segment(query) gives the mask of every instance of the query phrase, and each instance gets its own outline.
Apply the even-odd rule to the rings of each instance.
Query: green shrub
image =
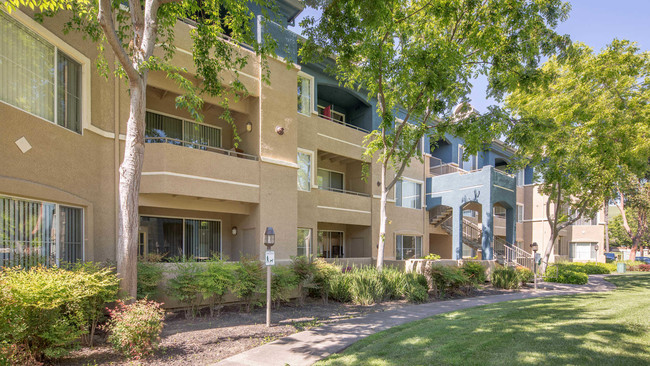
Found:
[[[111,268],[103,268],[96,265],[88,264],[81,266],[77,266],[70,270],[55,268],[33,267],[27,271],[18,267],[0,270],[0,363],[19,364],[27,362],[38,362],[62,357],[78,346],[79,339],[94,331],[94,327],[102,316],[105,303],[114,300],[117,294],[118,281]]]
[[[319,258],[313,261],[314,269],[313,286],[310,290],[311,293],[322,298],[324,302],[327,302],[328,298],[331,294],[334,282],[336,282],[337,290],[337,295],[348,294],[343,297],[349,296],[349,289],[345,289],[344,284],[340,283],[338,276],[342,275],[341,268],[333,264],[326,262],[323,258]],[[335,298],[335,300],[344,302],[350,299],[343,300],[339,300]]]
[[[573,262],[575,263],[557,263],[552,265],[555,266],[561,271],[566,270],[566,271],[577,272],[583,273],[588,275],[591,274],[608,274],[612,272],[610,264],[589,262],[585,263]]]
[[[333,273],[328,280],[327,284],[328,288],[328,297],[331,297],[333,300],[341,302],[348,302],[352,300],[351,291],[351,278],[350,276],[339,271],[338,273]]]
[[[483,284],[487,280],[486,271],[486,267],[479,262],[475,261],[465,261],[461,268],[464,273],[469,279],[472,283],[477,284]]]
[[[565,270],[566,271],[562,271],[556,275],[545,276],[544,280],[548,282],[552,282],[570,284],[575,284],[582,285],[588,283],[588,275],[584,273]]]
[[[533,271],[525,267],[517,267],[516,270],[518,278],[521,284],[525,284],[534,281],[534,275]]]
[[[163,268],[160,266],[150,262],[139,262],[137,266],[137,299],[150,298],[157,296],[159,283],[161,282],[163,272]]]
[[[199,274],[199,290],[203,298],[209,299],[210,305],[210,313],[213,317],[215,308],[220,309],[223,301],[223,297],[229,289],[233,287],[235,280],[235,265],[215,259],[205,263],[205,270]]]
[[[249,313],[253,306],[260,304],[259,298],[259,294],[264,292],[265,285],[265,280],[263,276],[264,271],[261,263],[256,258],[251,258],[243,257],[235,268],[235,282],[232,289],[233,294],[245,302],[247,311]]]
[[[382,279],[382,274],[374,267],[364,267],[362,268],[354,268],[350,271],[345,273],[344,276],[349,277],[349,289],[351,301],[355,304],[360,305],[370,305],[380,301],[383,299],[386,293],[384,286],[384,282]],[[392,285],[398,286],[397,284],[393,283]]]
[[[111,318],[105,327],[109,333],[108,340],[116,351],[130,358],[139,359],[151,354],[158,346],[160,339],[160,335],[163,327],[164,311],[161,307],[162,304],[153,301],[141,300],[129,305],[125,305],[122,301],[118,300],[117,307],[110,311]]]
[[[201,282],[203,279],[201,275],[204,269],[199,263],[193,262],[180,262],[176,264],[175,274],[173,278],[168,281],[168,294],[180,302],[190,307],[186,311],[186,317],[193,317],[197,315],[202,300],[202,286]]]
[[[310,262],[309,258],[302,256],[298,256],[296,257],[292,257],[291,267],[293,271],[297,277],[298,282],[299,304],[302,305],[304,304],[304,300],[307,294],[309,289],[316,288],[316,285],[314,279],[316,272],[316,265],[312,262]]]
[[[385,266],[379,274],[382,285],[383,293],[383,298],[390,300],[400,299],[406,296],[408,283],[408,279],[406,274],[398,268],[390,266]],[[369,267],[375,271],[374,267]]]
[[[515,268],[510,267],[497,266],[492,273],[492,284],[495,288],[510,289],[515,289],[519,288],[520,284],[520,279]]]
[[[406,274],[408,283],[417,283],[427,290],[428,290],[429,286],[426,276],[423,274],[418,273],[414,272],[411,272]]]
[[[433,265],[426,271],[431,281],[435,296],[440,298],[449,295],[460,293],[465,294],[469,292],[473,287],[472,283],[469,279],[467,275],[463,272],[461,268],[442,265]]]
[[[298,285],[299,280],[297,276],[291,268],[287,266],[276,265],[272,267],[271,294],[271,299],[279,308],[280,302],[289,302],[291,293]]]
[[[422,258],[422,259],[429,260],[438,260],[442,257],[440,255],[432,253],[430,253],[423,257]]]
[[[409,282],[407,286],[406,297],[407,300],[412,303],[421,303],[426,302],[429,298],[427,287],[423,286],[420,282]]]

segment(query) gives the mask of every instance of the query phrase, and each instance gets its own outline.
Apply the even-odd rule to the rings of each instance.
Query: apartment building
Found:
[[[317,64],[300,62],[297,56],[298,36],[284,29],[303,10],[297,1],[279,1],[277,22],[262,22],[259,15],[256,19],[259,39],[269,32],[279,42],[278,57],[267,59],[271,83],[262,82],[262,60],[244,48],[238,49],[250,60],[239,75],[249,94],[230,106],[235,128],[221,118],[220,99],[205,97],[203,122],[194,121],[186,110],[176,109],[174,99],[182,91],[162,73],[151,72],[148,80],[145,159],[140,190],[140,253],[202,259],[217,255],[233,261],[245,256],[263,258],[263,229],[273,227],[276,234],[276,258],[281,262],[297,255],[313,255],[328,258],[376,258],[379,223],[379,165],[362,159],[364,136],[379,125],[375,102],[359,92],[341,87],[326,71],[327,61]],[[118,207],[118,169],[123,158],[125,125],[128,115],[128,90],[121,80],[100,76],[94,67],[98,49],[77,33],[64,34],[61,16],[36,23],[28,10],[0,14],[0,159],[3,163],[0,172],[0,265],[115,260]],[[417,258],[432,252],[451,259],[478,255],[493,260],[496,244],[515,243],[524,248],[532,241],[545,242],[540,198],[532,184],[532,172],[522,172],[514,176],[506,172],[511,151],[499,143],[463,162],[462,140],[449,136],[431,147],[427,138],[421,143],[421,159],[414,158],[389,196],[386,259],[395,260]],[[602,243],[602,225],[583,225],[567,229],[558,256],[583,253],[582,243]],[[193,71],[189,22],[177,22],[175,64]],[[235,146],[235,130],[242,140]]]

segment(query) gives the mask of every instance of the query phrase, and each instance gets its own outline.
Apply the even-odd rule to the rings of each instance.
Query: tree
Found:
[[[631,175],[638,176],[647,170],[650,143],[648,139],[649,126],[647,122],[650,111],[648,104],[650,73],[648,54],[640,52],[632,42],[615,40],[599,54],[594,54],[590,48],[582,44],[574,44],[566,58],[553,57],[541,68],[548,80],[535,87],[518,90],[507,97],[506,104],[511,114],[518,117],[508,134],[508,141],[517,147],[520,163],[532,165],[542,180],[538,190],[548,196],[546,207],[551,236],[545,251],[541,271],[545,270],[560,230],[570,225],[581,217],[592,217],[613,192],[615,186]],[[568,214],[569,207],[573,214]]]
[[[568,15],[569,5],[558,0],[509,1],[507,6],[498,1],[428,0],[403,1],[395,0],[354,0],[340,1],[314,0],[306,3],[323,11],[321,18],[307,17],[302,24],[308,38],[300,52],[305,62],[328,56],[336,59],[336,66],[330,69],[342,84],[368,93],[369,98],[376,98],[379,127],[366,137],[364,157],[372,159],[377,158],[381,166],[380,225],[378,243],[377,267],[381,269],[383,262],[387,219],[386,208],[388,191],[399,181],[404,170],[410,163],[419,142],[425,134],[438,138],[448,131],[465,137],[468,156],[500,134],[502,124],[496,123],[501,114],[497,107],[482,115],[462,111],[467,118],[459,120],[452,113],[453,107],[466,99],[472,87],[471,80],[478,75],[485,75],[489,80],[488,94],[499,100],[505,92],[536,81],[539,76],[536,70],[541,55],[548,55],[562,47],[568,41],[551,30]],[[389,177],[389,169],[396,173]]]
[[[107,44],[115,61],[113,69],[116,76],[126,79],[129,89],[130,105],[126,131],[124,158],[119,170],[119,235],[117,249],[117,268],[121,281],[120,286],[123,294],[135,299],[137,290],[136,280],[137,274],[138,197],[144,153],[145,110],[147,78],[150,71],[164,71],[169,78],[176,81],[185,94],[176,98],[177,107],[186,107],[196,120],[201,120],[202,95],[222,97],[229,92],[230,98],[222,98],[224,110],[222,117],[233,125],[228,108],[228,100],[236,100],[247,92],[238,78],[238,72],[249,60],[239,44],[248,44],[260,57],[269,54],[276,44],[269,39],[258,43],[250,27],[254,16],[247,3],[236,0],[129,0],[128,5],[116,0],[9,0],[3,3],[9,12],[22,6],[40,10],[37,19],[58,14],[69,17],[64,30],[80,31],[90,40],[97,43],[101,54],[98,64],[100,72],[107,76],[111,69],[103,52]],[[171,63],[174,52],[174,27],[178,19],[190,19],[196,26],[191,32],[193,42],[192,53],[196,69],[195,76],[188,76],[188,70],[176,67]],[[226,83],[222,73],[227,70],[234,72],[234,80]],[[268,0],[251,1],[265,10],[270,6]],[[161,49],[161,56],[153,55],[156,49]],[[235,130],[235,143],[239,139]]]
[[[620,185],[618,189],[618,195],[617,205],[622,214],[614,219],[610,227],[611,236],[615,239],[618,245],[631,248],[630,259],[634,260],[636,253],[641,247],[650,245],[650,206],[650,183],[645,179],[631,179],[624,185]]]

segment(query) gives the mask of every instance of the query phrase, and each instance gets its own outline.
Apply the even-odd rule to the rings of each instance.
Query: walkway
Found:
[[[612,290],[616,286],[604,280],[604,275],[589,276],[589,283],[585,285],[571,285],[542,283],[539,290],[524,291],[507,294],[484,296],[407,306],[394,310],[369,314],[365,316],[341,321],[333,324],[294,334],[256,348],[235,355],[216,364],[220,366],[261,365],[297,366],[310,365],[332,354],[340,352],[361,339],[377,332],[406,323],[440,314],[464,309],[477,306],[507,301],[558,295],[568,295]]]

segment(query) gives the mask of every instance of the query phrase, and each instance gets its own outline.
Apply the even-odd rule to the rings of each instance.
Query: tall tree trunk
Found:
[[[386,213],[387,199],[388,192],[386,188],[387,161],[382,161],[381,169],[380,190],[381,194],[380,199],[380,219],[379,238],[378,243],[377,262],[376,266],[378,270],[381,270],[383,266],[386,232],[387,222],[387,215]]]
[[[146,82],[147,76],[146,72],[137,80],[129,79],[130,105],[129,118],[127,124],[124,159],[120,167],[119,186],[119,202],[120,206],[119,221],[119,238],[117,250],[117,269],[120,280],[120,288],[122,295],[132,300],[136,299],[137,291],[137,265],[139,218],[138,214],[140,182],[144,156],[144,140],[146,97]]]
[[[640,240],[636,237],[632,239],[632,243],[630,253],[630,257],[629,259],[633,261],[636,257],[636,254],[639,248],[639,242]]]
[[[608,224],[609,218],[609,199],[605,199],[604,204],[603,211],[604,209],[604,222],[605,240],[604,247],[605,245],[604,252],[606,253],[610,251],[609,246],[610,243],[609,240]]]
[[[559,231],[555,228],[551,228],[551,238],[550,238],[545,250],[539,269],[539,273],[543,274],[546,270],[547,267],[550,260],[550,255],[552,254],[554,246],[558,236],[559,236]]]

